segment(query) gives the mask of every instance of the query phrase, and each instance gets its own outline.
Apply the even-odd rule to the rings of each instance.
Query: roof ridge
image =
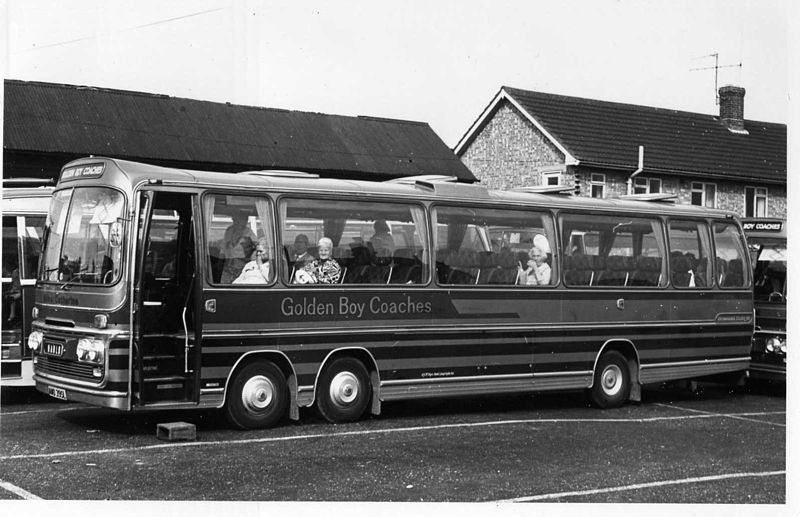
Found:
[[[597,99],[593,98],[573,96],[539,91],[535,90],[527,90],[505,85],[501,88],[513,96],[515,91],[523,95],[545,96],[553,98],[564,99],[593,104],[601,104],[609,107],[616,106],[622,106],[630,108],[643,109],[672,114],[682,114],[711,119],[719,121],[721,117],[717,114],[709,114],[691,111],[647,105]],[[745,122],[768,124],[786,127],[785,123],[774,122],[743,118]]]
[[[29,85],[70,90],[90,90],[118,95],[144,97],[162,99],[182,100],[199,103],[205,103],[217,105],[223,105],[248,109],[284,113],[294,113],[335,118],[356,119],[364,119],[385,122],[408,124],[412,125],[429,126],[427,122],[363,115],[349,115],[290,109],[246,104],[239,104],[223,101],[217,101],[176,96],[165,94],[98,86],[82,85],[36,81],[28,81],[17,79],[4,79],[5,83],[14,83],[20,86]]]

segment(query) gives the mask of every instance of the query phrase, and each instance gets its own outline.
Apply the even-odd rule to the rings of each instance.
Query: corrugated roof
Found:
[[[785,182],[787,171],[786,151],[787,145],[786,125],[774,123],[745,120],[744,127],[748,134],[737,134],[729,131],[718,116],[544,93],[503,86],[503,91],[535,120],[564,148],[582,164],[629,170],[635,170],[638,165],[638,147],[644,146],[644,171],[732,178],[759,178],[764,180]],[[472,128],[475,134],[480,128]]]
[[[251,169],[270,168],[306,170],[342,177],[354,174],[362,177],[372,175],[396,177],[426,174],[453,175],[464,181],[476,181],[474,177],[427,123],[366,117],[353,117],[235,105],[136,92],[59,84],[5,80],[4,150],[114,156],[122,158],[205,163]]]

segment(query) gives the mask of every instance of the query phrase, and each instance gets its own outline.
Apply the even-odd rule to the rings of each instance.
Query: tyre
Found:
[[[246,365],[235,374],[228,391],[224,408],[227,419],[234,426],[241,429],[250,429],[269,428],[276,424],[286,415],[290,396],[287,383],[283,372],[272,362],[260,360]]]
[[[325,368],[320,378],[317,396],[317,407],[321,415],[330,422],[335,423],[353,422],[361,418],[371,400],[372,392],[368,371],[361,362],[353,358],[344,357],[335,360]]]
[[[590,391],[590,398],[593,405],[600,408],[612,408],[621,406],[628,400],[630,391],[630,375],[626,359],[621,353],[612,350],[602,354],[596,366],[593,385]]]

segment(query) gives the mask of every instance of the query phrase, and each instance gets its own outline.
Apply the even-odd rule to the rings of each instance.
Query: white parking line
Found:
[[[776,471],[725,474],[709,476],[688,478],[644,483],[615,487],[577,491],[535,495],[504,500],[496,501],[497,503],[528,502],[558,499],[570,497],[636,490],[651,488],[656,488],[673,485],[699,483],[739,478],[756,477],[781,476],[786,474],[786,470]]]
[[[69,411],[82,410],[101,410],[106,408],[86,406],[87,407],[74,407],[59,409],[42,409],[21,411],[11,412],[13,411],[4,412],[0,412],[0,418],[8,416],[15,416],[31,414],[42,413],[57,413]]]
[[[771,414],[785,414],[785,412],[773,412],[751,413],[743,413],[733,414],[712,412],[700,410],[669,404],[657,403],[654,405],[705,415],[729,418],[782,427],[786,427],[786,424],[761,420],[750,418],[745,418],[748,416],[765,416]]]
[[[15,494],[23,499],[28,500],[40,500],[43,499],[13,484],[0,480],[0,488],[4,489]]]
[[[135,447],[55,452],[36,454],[27,454],[0,456],[0,461],[8,460],[52,458],[71,456],[105,454],[175,448],[250,444],[295,441],[315,439],[414,432],[459,428],[482,427],[515,425],[574,423],[649,423],[667,421],[703,419],[727,417],[731,415],[709,414],[687,415],[628,419],[621,418],[549,419],[533,419],[511,420],[436,425],[340,432],[314,434],[290,436],[218,441],[177,442]],[[742,413],[742,415],[764,415],[773,413]]]

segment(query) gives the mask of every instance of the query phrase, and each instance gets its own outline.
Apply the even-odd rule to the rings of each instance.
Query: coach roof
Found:
[[[63,168],[101,163],[112,163],[128,178],[127,182],[132,187],[140,184],[151,183],[195,185],[209,187],[286,191],[301,191],[305,193],[346,193],[358,195],[375,195],[388,196],[398,199],[432,199],[498,203],[504,203],[513,207],[517,205],[521,208],[531,205],[566,209],[573,208],[599,210],[609,210],[620,209],[634,212],[661,213],[668,212],[678,215],[703,217],[708,216],[720,217],[732,215],[728,212],[689,205],[656,203],[645,201],[614,199],[601,199],[521,192],[491,190],[479,185],[448,182],[411,182],[343,180],[291,174],[277,175],[253,174],[251,170],[236,174],[168,168],[153,165],[101,157],[88,157],[71,162]]]

